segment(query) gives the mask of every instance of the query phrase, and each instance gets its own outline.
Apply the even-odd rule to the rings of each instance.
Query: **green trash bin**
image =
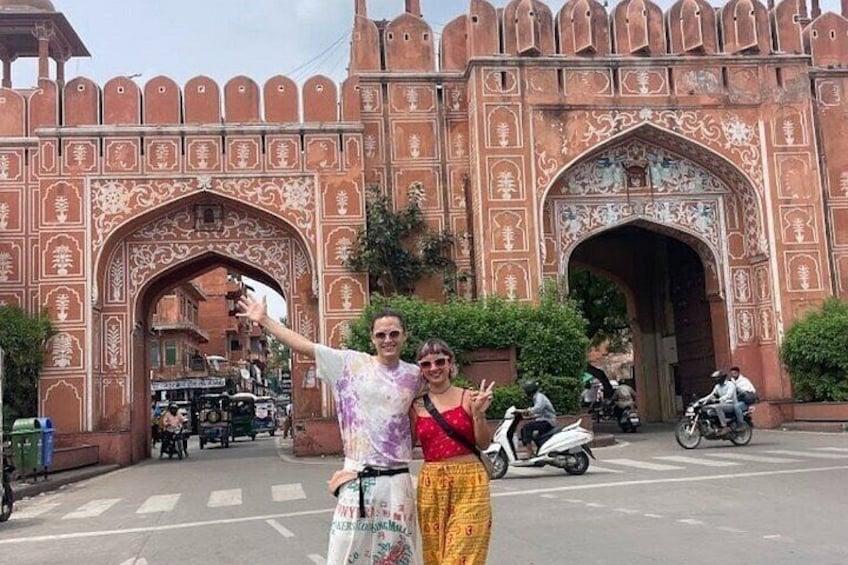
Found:
[[[11,435],[12,448],[18,472],[21,476],[36,476],[41,471],[43,464],[43,437],[40,423],[37,418],[16,419],[13,425]]]

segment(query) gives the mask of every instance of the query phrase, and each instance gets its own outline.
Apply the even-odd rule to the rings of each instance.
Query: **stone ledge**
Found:
[[[780,427],[781,430],[790,431],[802,431],[828,433],[841,433],[848,432],[848,423],[844,422],[803,421],[797,421],[793,422],[785,422]]]
[[[59,489],[63,486],[92,478],[117,470],[121,467],[115,463],[110,465],[101,465],[61,472],[49,476],[48,479],[35,482],[15,482],[11,484],[17,500],[27,497],[32,497],[47,492]]]

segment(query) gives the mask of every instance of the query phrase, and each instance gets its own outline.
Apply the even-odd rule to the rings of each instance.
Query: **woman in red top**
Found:
[[[485,565],[491,532],[491,508],[488,475],[476,455],[461,443],[449,437],[443,429],[429,414],[422,398],[415,401],[411,410],[412,421],[423,450],[425,462],[418,477],[417,502],[418,517],[422,536],[425,565]],[[470,442],[482,448],[487,448],[491,441],[491,434],[484,414],[492,401],[493,382],[487,387],[484,380],[479,390],[467,390],[454,386],[451,381],[456,372],[453,350],[442,340],[431,339],[421,345],[417,354],[417,362],[429,387],[428,395],[433,405],[447,423]]]

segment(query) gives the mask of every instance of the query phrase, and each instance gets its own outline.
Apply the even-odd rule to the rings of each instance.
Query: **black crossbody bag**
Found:
[[[430,395],[426,395],[422,398],[426,409],[435,422],[441,427],[448,437],[456,441],[471,451],[478,458],[485,469],[490,480],[494,473],[494,467],[491,458],[480,450],[476,445],[463,436],[444,419],[441,413],[437,410],[429,396]]]

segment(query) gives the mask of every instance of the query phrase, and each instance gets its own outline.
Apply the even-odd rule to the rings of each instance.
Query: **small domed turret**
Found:
[[[50,0],[0,0],[0,11],[15,11],[26,12],[30,11],[37,12],[57,12],[53,4]]]

